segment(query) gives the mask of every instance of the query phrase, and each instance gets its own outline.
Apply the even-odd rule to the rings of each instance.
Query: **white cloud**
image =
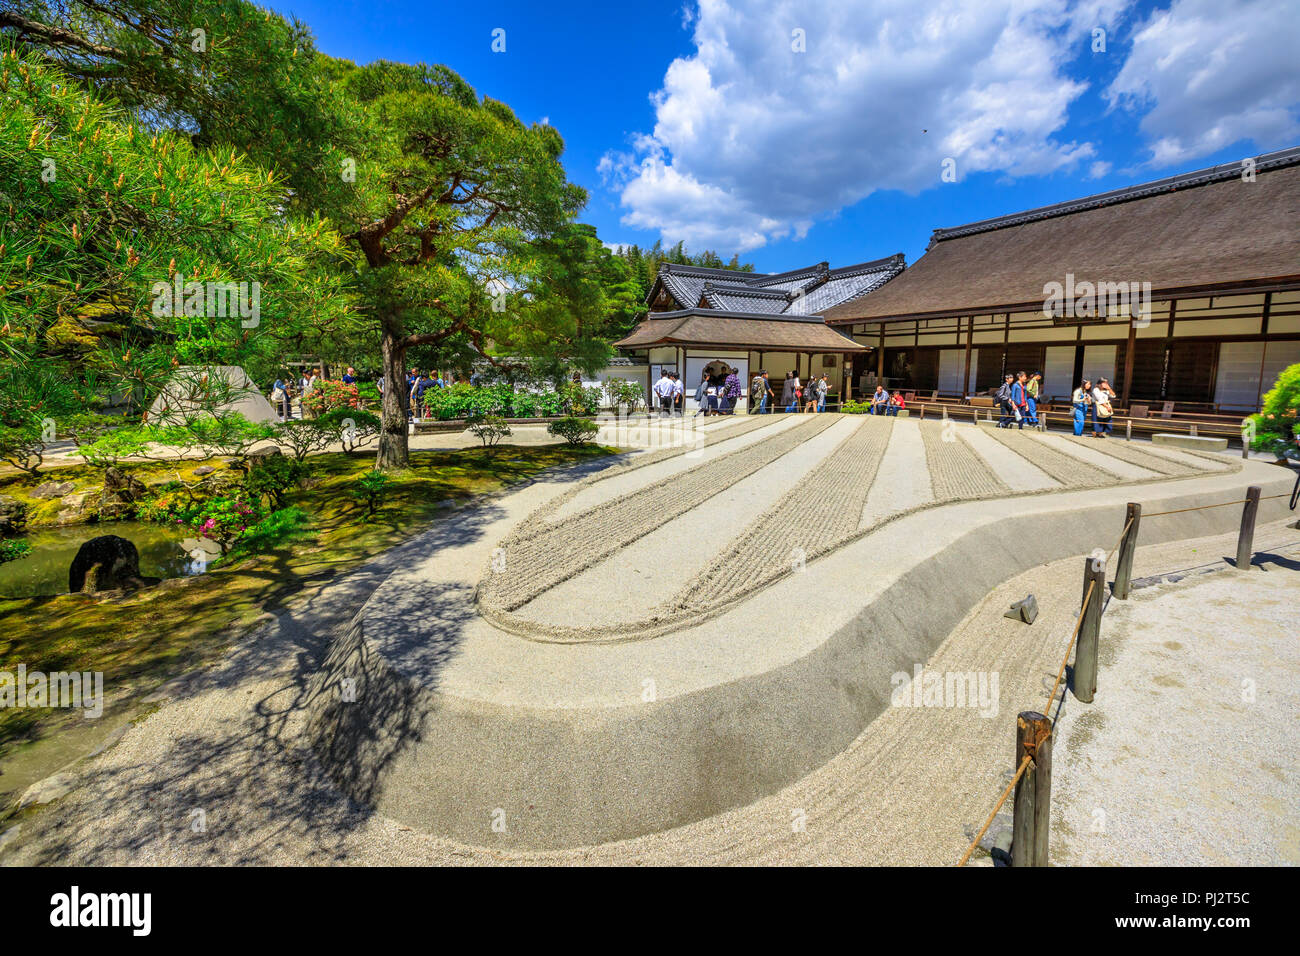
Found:
[[[838,0],[749,0],[742,10],[721,0],[702,0],[693,22],[695,54],[672,61],[654,97],[656,127],[632,142],[633,153],[609,152],[599,166],[605,184],[619,191],[625,225],[660,232],[666,240],[716,248],[722,254],[753,249],[781,236],[803,236],[814,222],[883,188],[915,191],[940,184],[943,159],[954,158],[959,179],[978,171],[999,171],[1013,177],[1044,174],[1094,158],[1096,149],[1063,133],[1069,106],[1088,86],[1064,73],[1064,64],[1086,50],[1094,25],[1111,26],[1127,0],[988,0],[976,6],[960,0],[879,0],[869,3]],[[807,52],[794,52],[791,31],[803,30]]]
[[[1300,21],[1294,0],[1241,0],[1235,3],[1207,0],[1175,0],[1167,11],[1157,11],[1136,27],[1131,52],[1105,94],[1113,106],[1145,112],[1139,126],[1150,145],[1150,165],[1163,167],[1184,162],[1249,139],[1264,150],[1293,144],[1300,135],[1300,72],[1295,67],[1300,43]]]
[[[1099,179],[1107,175],[1113,167],[1112,163],[1108,161],[1095,161],[1089,165],[1088,177],[1092,179]]]

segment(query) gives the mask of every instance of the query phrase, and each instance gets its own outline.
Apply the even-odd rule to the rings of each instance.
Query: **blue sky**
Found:
[[[902,251],[912,263],[924,252],[931,230],[1065,200],[1300,143],[1300,20],[1293,0],[964,0],[745,0],[617,5],[551,2],[439,4],[409,0],[277,0],[272,6],[309,24],[322,51],[363,63],[380,58],[448,64],[484,94],[506,101],[524,121],[552,123],[565,137],[568,176],[590,190],[586,220],[610,243],[684,240],[693,251],[736,252],[765,272],[826,260],[842,266]],[[496,29],[504,30],[505,52],[491,49]]]

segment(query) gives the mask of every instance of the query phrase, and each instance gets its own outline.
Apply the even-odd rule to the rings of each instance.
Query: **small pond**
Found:
[[[105,535],[115,535],[131,541],[139,551],[141,576],[171,578],[201,573],[205,570],[207,561],[192,556],[190,551],[198,547],[214,553],[217,549],[206,540],[187,537],[187,529],[136,521],[119,521],[57,528],[33,529],[24,535],[33,551],[25,558],[0,565],[0,597],[23,597],[61,594],[67,592],[69,567],[81,545],[90,539]]]

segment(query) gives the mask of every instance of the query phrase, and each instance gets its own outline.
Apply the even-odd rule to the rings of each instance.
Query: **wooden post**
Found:
[[[1042,714],[1029,711],[1020,713],[1017,718],[1017,735],[1015,767],[1019,767],[1026,756],[1031,759],[1017,784],[1014,793],[1012,867],[1048,865],[1050,822],[1051,720]]]
[[[1127,529],[1122,535],[1117,557],[1117,563],[1112,593],[1118,599],[1127,600],[1131,589],[1132,569],[1141,515],[1141,507],[1139,503],[1129,502],[1127,506],[1125,523]]]
[[[1248,487],[1242,515],[1236,559],[1236,568],[1249,570],[1253,553],[1253,538],[1261,491],[1261,486],[1253,485]]]
[[[978,425],[978,408],[972,405],[972,416],[974,424]]]
[[[1124,376],[1121,399],[1121,403],[1125,408],[1129,408],[1131,393],[1131,382],[1133,374],[1136,342],[1136,327],[1134,323],[1130,305],[1130,314],[1124,366]]]
[[[1131,417],[1125,421],[1126,431],[1126,440],[1132,441],[1132,424]]]
[[[1090,556],[1085,559],[1085,570],[1083,582],[1083,594],[1088,600],[1082,604],[1083,614],[1076,645],[1073,678],[1074,697],[1085,703],[1091,703],[1096,693],[1098,646],[1106,571],[1103,559]],[[1089,583],[1094,584],[1089,597]]]
[[[1197,437],[1198,433],[1197,427],[1196,423],[1190,423],[1190,437]]]
[[[1045,433],[1048,429],[1048,414],[1042,411],[1039,415],[1039,430]]]

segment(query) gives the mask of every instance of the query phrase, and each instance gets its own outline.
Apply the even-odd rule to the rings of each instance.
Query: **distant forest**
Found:
[[[643,249],[635,244],[622,246],[615,254],[629,266],[632,277],[639,287],[641,302],[648,295],[661,264],[668,263],[731,270],[751,273],[755,271],[753,263],[741,263],[737,254],[725,262],[716,252],[709,250],[696,254],[688,252],[683,241],[665,248],[662,241],[656,241],[653,246]]]

